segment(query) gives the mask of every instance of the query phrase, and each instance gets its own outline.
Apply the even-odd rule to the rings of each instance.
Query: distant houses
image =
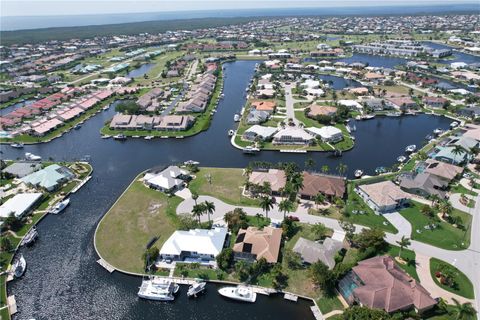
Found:
[[[170,131],[184,131],[189,129],[193,125],[195,118],[189,115],[173,115],[159,116],[137,115],[125,115],[118,112],[112,119],[109,125],[110,129],[121,130],[147,130]]]

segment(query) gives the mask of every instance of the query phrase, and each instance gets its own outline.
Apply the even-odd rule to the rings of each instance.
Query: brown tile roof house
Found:
[[[264,258],[270,263],[276,263],[278,259],[280,248],[282,233],[282,229],[268,226],[260,230],[255,227],[249,227],[246,229],[240,229],[232,250],[236,253],[236,259],[243,260],[250,260]]]
[[[360,185],[356,188],[356,192],[361,196],[369,207],[376,211],[381,212],[389,211],[395,209],[403,204],[405,200],[410,198],[409,194],[401,190],[399,186],[395,185],[392,181],[386,181],[370,184]]]
[[[281,189],[285,187],[286,181],[286,176],[284,170],[270,169],[267,171],[254,171],[250,174],[249,178],[249,182],[260,186],[264,184],[264,182],[268,182],[270,185],[273,192],[277,192]]]
[[[324,175],[316,174],[312,174],[304,171],[303,176],[303,186],[299,193],[301,197],[306,198],[311,198],[320,193],[332,197],[338,197],[342,198],[345,193],[345,179],[341,177],[328,176]]]
[[[464,169],[462,167],[447,163],[431,159],[427,159],[425,162],[425,167],[424,172],[434,175],[450,182],[452,180],[458,175],[462,173]]]
[[[379,256],[358,262],[360,263],[351,270],[359,281],[358,287],[353,290],[353,296],[359,303],[370,308],[382,309],[388,312],[392,312],[414,308],[420,312],[426,311],[436,305],[437,302],[430,296],[429,292],[414,279],[404,272],[395,262],[390,256]]]
[[[412,99],[409,97],[392,97],[387,99],[393,104],[400,109],[416,108],[417,106],[416,102]]]
[[[335,115],[336,111],[337,113],[337,108],[332,106],[323,106],[315,104],[313,104],[308,107],[311,110],[308,112],[308,116],[313,118],[319,115],[330,116]]]
[[[264,101],[258,100],[256,101],[252,101],[251,106],[258,111],[265,111],[271,113],[275,112],[276,104],[274,101]]]
[[[159,125],[155,126],[155,129],[161,130],[172,131],[183,131],[188,129],[193,123],[195,119],[195,118],[191,116],[175,115],[168,115],[163,117],[162,117],[161,121]]]

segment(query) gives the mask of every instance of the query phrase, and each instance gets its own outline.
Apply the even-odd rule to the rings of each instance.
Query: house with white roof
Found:
[[[186,179],[188,179],[188,172],[185,171],[176,166],[170,166],[158,173],[146,173],[143,179],[144,183],[149,187],[153,189],[159,190],[166,193],[170,193],[183,187]]]
[[[248,129],[244,132],[243,137],[246,140],[253,141],[257,139],[258,138],[262,140],[265,140],[270,138],[277,132],[277,128],[273,127],[269,127],[258,125],[254,125]]]
[[[361,104],[354,100],[339,100],[338,103],[339,104],[347,107],[352,110],[358,109],[356,110],[362,110],[363,108],[363,106]]]
[[[341,130],[333,126],[325,126],[320,128],[314,127],[306,128],[306,131],[315,136],[320,138],[322,141],[335,143],[340,141],[343,140],[343,134]]]
[[[23,217],[34,205],[36,203],[41,199],[43,193],[20,193],[9,199],[4,204],[0,206],[0,219],[6,219],[12,214],[17,218]]]
[[[301,128],[296,128],[288,127],[283,129],[282,129],[276,133],[273,137],[273,143],[282,145],[309,145],[314,141],[314,137]]]
[[[212,262],[215,258],[223,249],[227,233],[227,228],[223,227],[216,227],[212,229],[194,229],[186,231],[182,230],[177,230],[169,237],[160,250],[159,254],[162,259],[169,259],[177,261],[201,263],[208,264]]]

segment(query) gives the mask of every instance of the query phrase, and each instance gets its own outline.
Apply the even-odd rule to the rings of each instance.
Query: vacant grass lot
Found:
[[[156,236],[160,239],[154,244],[159,248],[176,229],[175,223],[177,218],[175,209],[183,199],[176,197],[170,197],[158,191],[147,188],[140,181],[135,181],[119,199],[109,211],[100,223],[96,232],[95,244],[100,255],[114,267],[131,272],[143,272],[144,263],[142,256],[149,240]]]
[[[448,223],[442,221],[438,223],[439,227],[433,230],[427,230],[423,227],[431,223],[430,218],[420,212],[422,204],[412,201],[411,207],[404,209],[400,211],[401,215],[407,219],[412,225],[412,239],[430,244],[437,247],[449,250],[462,250],[468,248],[470,241],[470,236],[471,216],[468,214],[455,209],[452,212],[451,216],[455,217],[456,216],[461,217],[466,230],[459,229]],[[417,233],[418,229],[421,233]]]
[[[242,175],[243,171],[242,169],[230,168],[205,168],[201,167],[199,172],[196,173],[196,178],[191,181],[188,188],[193,192],[199,195],[207,195],[215,197],[231,205],[252,206],[259,206],[259,201],[258,200],[245,197],[242,194],[243,182],[245,181],[246,177]]]
[[[434,258],[430,258],[430,272],[432,277],[438,286],[448,291],[469,299],[474,299],[474,290],[472,284],[466,275],[453,266],[441,260]],[[438,271],[443,269],[445,266],[454,270],[454,280],[456,284],[454,288],[447,286],[441,283],[436,279],[435,274]]]

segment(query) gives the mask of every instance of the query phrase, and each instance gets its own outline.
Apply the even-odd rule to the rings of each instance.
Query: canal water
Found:
[[[1,145],[2,158],[13,159],[23,157],[24,152],[30,152],[59,161],[80,159],[89,154],[94,170],[91,181],[71,197],[71,204],[62,215],[49,215],[38,226],[40,238],[33,248],[20,249],[28,263],[28,270],[23,278],[8,285],[8,293],[15,295],[19,311],[16,319],[156,319],[313,319],[308,302],[300,301],[296,304],[279,297],[259,297],[257,303],[249,305],[226,301],[217,294],[214,286],[210,284],[207,294],[198,300],[186,301],[184,287],[177,301],[170,303],[140,301],[136,295],[141,279],[116,273],[110,274],[95,262],[98,258],[93,247],[93,239],[95,228],[101,218],[137,174],[143,170],[159,164],[171,164],[193,159],[205,166],[234,167],[243,167],[253,160],[276,162],[293,161],[302,166],[307,158],[312,157],[318,169],[326,163],[333,172],[340,162],[347,164],[349,177],[357,167],[362,169],[368,174],[372,174],[377,166],[391,166],[408,144],[422,145],[425,136],[437,128],[446,129],[451,120],[441,117],[425,115],[391,118],[377,118],[356,123],[356,147],[338,159],[324,153],[290,154],[275,152],[263,152],[254,156],[245,155],[230,145],[227,131],[234,126],[233,115],[240,111],[245,102],[245,89],[254,73],[255,61],[238,61],[225,64],[224,98],[220,103],[209,130],[190,138],[182,139],[158,139],[149,141],[141,139],[129,139],[123,142],[100,138],[99,130],[114,114],[113,108],[98,114],[83,124],[81,130],[74,130],[49,143],[29,146],[19,150]]]

